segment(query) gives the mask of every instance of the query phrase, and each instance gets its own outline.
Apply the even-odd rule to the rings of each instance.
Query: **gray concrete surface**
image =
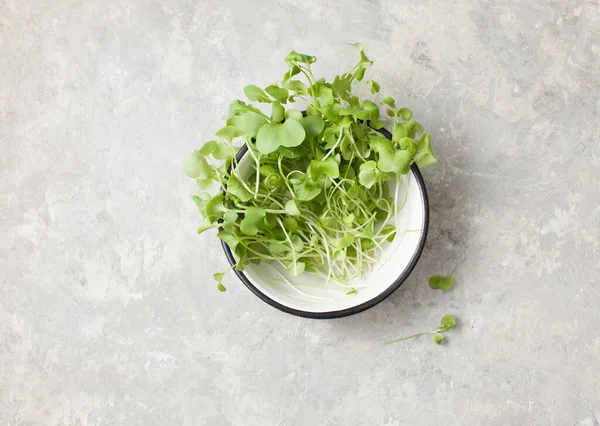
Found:
[[[598,425],[600,421],[600,141],[600,4],[596,1],[354,1],[248,1],[4,0],[0,2],[0,425],[378,425]],[[346,42],[362,41],[375,64],[370,73],[432,132],[440,163],[424,172],[432,203],[431,235],[421,261],[407,283],[384,303],[361,315],[334,321],[311,321],[282,314],[261,302],[231,277],[226,278],[227,294],[217,293],[210,274],[227,266],[214,235],[195,236],[198,214],[189,199],[195,185],[180,172],[180,161],[218,128],[229,101],[241,96],[244,84],[275,82],[286,69],[281,59],[293,48],[318,56],[318,72],[330,78],[356,59]],[[446,313],[455,313],[461,323],[442,348],[425,338],[385,347],[383,341],[432,326]],[[456,288],[445,294],[428,289],[426,277],[455,267]]]

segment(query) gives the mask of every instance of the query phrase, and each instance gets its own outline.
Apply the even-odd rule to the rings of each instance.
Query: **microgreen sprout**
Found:
[[[446,315],[441,319],[440,323],[436,329],[421,332],[405,337],[386,342],[386,345],[389,344],[395,343],[413,338],[423,335],[429,334],[433,335],[433,339],[436,344],[442,344],[446,339],[442,333],[451,329],[456,326],[456,318],[452,315]]]
[[[221,272],[213,274],[214,279],[216,280],[218,284],[217,286],[219,291],[224,292],[226,291],[226,289],[224,285],[222,284],[222,280],[225,274],[225,272]]]
[[[453,270],[451,269],[447,276],[431,276],[428,281],[430,288],[435,289],[441,289],[445,291],[450,290],[453,286],[453,277],[452,279]]]

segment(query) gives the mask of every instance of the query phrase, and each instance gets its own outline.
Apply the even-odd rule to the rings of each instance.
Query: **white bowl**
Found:
[[[410,173],[402,177],[400,191],[404,191],[406,187],[406,179],[409,179],[406,203],[398,213],[398,230],[411,230],[407,232],[398,232],[392,243],[386,243],[380,257],[382,261],[360,280],[337,284],[330,281],[327,286],[324,279],[306,272],[296,277],[290,275],[284,268],[274,264],[247,264],[242,272],[233,269],[242,282],[256,295],[270,305],[284,312],[303,317],[323,319],[337,318],[352,315],[363,311],[377,304],[393,293],[407,278],[415,266],[422,252],[426,240],[429,220],[429,210],[427,192],[422,176],[417,166],[413,164]],[[238,154],[238,166],[242,175],[250,162],[244,161],[250,156],[243,156],[248,149],[244,146]],[[222,245],[230,265],[236,264],[233,255],[226,243],[222,241]],[[357,293],[345,294],[351,288],[355,288]],[[390,138],[390,134],[382,129],[381,132]]]

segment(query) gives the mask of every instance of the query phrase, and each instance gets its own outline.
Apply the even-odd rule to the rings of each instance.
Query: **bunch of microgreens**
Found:
[[[292,51],[285,59],[288,69],[279,85],[271,85],[263,89],[253,85],[246,86],[243,91],[250,102],[236,100],[231,103],[225,127],[216,132],[217,139],[207,142],[183,162],[184,172],[205,190],[192,197],[204,219],[197,232],[219,227],[218,236],[229,246],[236,260],[234,267],[240,271],[250,262],[276,262],[284,267],[295,277],[305,271],[319,275],[329,282],[344,283],[360,277],[378,262],[378,252],[386,241],[392,241],[399,230],[396,225],[399,210],[403,208],[407,192],[400,196],[400,181],[414,162],[421,168],[437,161],[430,147],[430,136],[413,117],[408,108],[398,108],[391,97],[385,97],[378,103],[362,98],[361,93],[366,89],[373,95],[380,91],[380,85],[373,80],[363,81],[365,71],[372,63],[357,42],[360,60],[349,72],[336,76],[332,82],[314,77],[312,66],[317,58]],[[252,166],[248,174],[240,175],[237,165],[238,140],[246,145]],[[380,131],[387,124],[392,130],[391,140]],[[217,273],[218,289],[226,291],[221,281],[225,273]],[[219,184],[222,189],[215,196],[206,191]],[[290,107],[294,102],[303,103],[306,112]],[[380,117],[380,106],[389,118]],[[262,109],[250,103],[262,103]],[[358,86],[356,94],[351,90]]]

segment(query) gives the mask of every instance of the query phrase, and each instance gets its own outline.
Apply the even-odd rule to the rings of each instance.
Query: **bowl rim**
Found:
[[[411,170],[415,177],[420,191],[422,195],[422,202],[424,211],[423,226],[423,230],[417,247],[407,266],[397,278],[382,292],[375,297],[355,306],[339,310],[322,312],[314,312],[301,310],[289,307],[274,300],[269,297],[262,292],[249,280],[243,272],[233,268],[233,270],[237,276],[247,288],[264,302],[283,312],[300,317],[314,319],[333,319],[345,317],[357,314],[371,308],[380,303],[387,298],[399,288],[406,280],[414,269],[423,252],[428,233],[429,223],[429,201],[426,186],[422,175],[417,165],[414,162],[411,166]],[[236,261],[228,245],[223,240],[219,240],[223,249],[227,259],[231,266],[235,265]],[[235,159],[239,162],[248,151],[248,147],[244,144],[238,152]],[[389,139],[393,136],[384,128],[377,130]]]

